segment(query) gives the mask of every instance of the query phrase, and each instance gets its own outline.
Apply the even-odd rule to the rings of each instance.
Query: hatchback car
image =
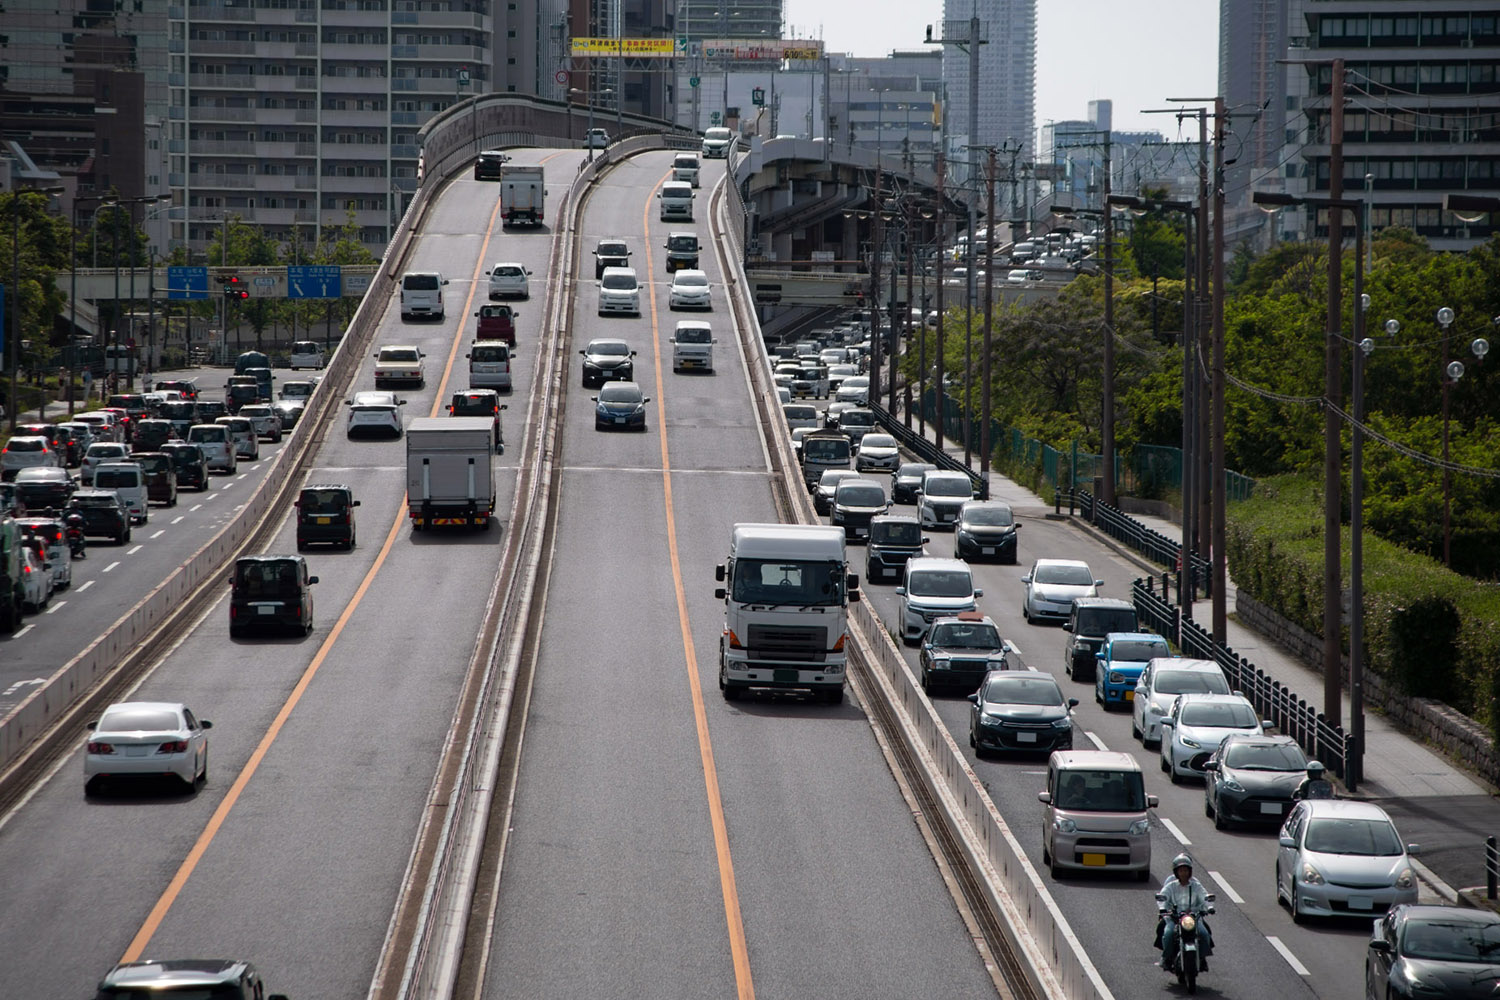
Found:
[[[94,429],[97,441],[123,442],[123,427],[117,415],[100,410],[77,414],[72,422],[79,423],[86,423]]]
[[[960,506],[955,524],[954,557],[973,562],[992,559],[1004,563],[1015,564],[1018,559],[1018,530],[1021,524],[1015,517],[1010,504],[996,500],[970,500]]]
[[[50,564],[39,550],[41,545],[21,544],[18,548],[20,567],[20,601],[23,612],[35,614],[47,608],[55,589],[55,579]]]
[[[85,536],[100,536],[112,538],[117,544],[127,544],[131,539],[131,517],[128,509],[115,491],[89,488],[77,491],[72,498],[83,519],[83,529]]]
[[[259,447],[259,438],[251,421],[247,418],[236,416],[219,417],[215,422],[228,430],[233,448],[237,459],[258,460],[260,456]]]
[[[322,347],[314,341],[304,340],[294,342],[289,357],[288,366],[294,371],[306,368],[317,370],[322,369],[325,365],[325,355]],[[282,398],[287,398],[286,383],[284,383],[280,394]]]
[[[300,399],[283,399],[271,404],[271,408],[275,413],[281,424],[283,433],[287,432],[294,428],[306,411],[305,401]]]
[[[241,407],[238,416],[250,420],[258,437],[274,443],[282,441],[283,431],[280,418],[270,404],[256,404]]]
[[[868,537],[871,518],[887,512],[890,506],[881,483],[869,479],[855,478],[841,481],[835,490],[830,514],[832,526],[844,528],[846,541],[862,541]]]
[[[927,463],[910,462],[899,465],[893,475],[891,497],[894,504],[916,504],[923,476],[927,471],[936,470],[937,466]]]
[[[941,689],[957,689],[967,693],[975,690],[991,670],[1009,670],[1005,642],[992,619],[978,612],[969,612],[936,619],[923,638],[919,654],[919,679],[923,690],[931,694]]]
[[[503,173],[503,165],[511,159],[504,151],[491,149],[481,151],[477,154],[474,166],[473,176],[475,180],[500,179]]]
[[[917,490],[918,517],[924,528],[951,528],[956,525],[960,509],[975,496],[973,483],[967,473],[933,468],[925,472]]]
[[[669,309],[695,309],[712,310],[710,281],[705,272],[697,269],[683,269],[674,273],[669,292]]]
[[[645,404],[650,402],[650,398],[643,395],[640,386],[632,381],[610,383],[603,386],[598,395],[590,398],[596,403],[595,430],[622,429],[634,429],[642,431],[647,430]]]
[[[16,524],[24,539],[40,548],[39,556],[45,564],[51,576],[54,590],[62,590],[71,586],[71,556],[66,537],[66,530],[61,520],[55,517],[28,516],[17,520]]]
[[[496,453],[503,453],[504,447],[502,414],[507,408],[507,404],[499,402],[499,396],[495,389],[472,388],[453,393],[450,402],[446,408],[450,416],[459,417],[481,417],[491,419],[493,447]]]
[[[1127,707],[1134,700],[1134,690],[1140,676],[1151,659],[1171,656],[1170,646],[1165,638],[1154,633],[1140,632],[1109,632],[1096,656],[1095,677],[1095,700],[1107,711],[1114,707]]]
[[[842,378],[834,397],[839,401],[850,402],[860,406],[869,405],[870,381],[869,376],[857,375]]]
[[[88,724],[89,733],[84,760],[85,791],[90,793],[111,779],[174,776],[189,792],[206,780],[208,760],[207,730],[213,726],[208,720],[201,720],[181,702],[118,702],[109,706],[97,721]]]
[[[1187,693],[1210,694],[1231,694],[1230,688],[1221,667],[1212,660],[1167,657],[1150,660],[1137,683],[1132,701],[1132,736],[1140,740],[1146,749],[1157,749],[1162,735],[1161,720],[1170,710],[1177,695]]]
[[[63,457],[49,445],[46,437],[36,436],[13,436],[0,451],[0,478],[6,481],[14,480],[20,469],[44,467],[60,468],[64,467]]]
[[[1168,773],[1173,783],[1179,783],[1184,776],[1202,776],[1201,765],[1229,734],[1261,735],[1268,724],[1261,720],[1249,700],[1238,694],[1183,694],[1176,698],[1170,711],[1161,721],[1163,730],[1160,742],[1160,762],[1162,771]]]
[[[866,557],[866,578],[871,581],[882,580],[889,574],[899,579],[904,575],[907,562],[911,559],[926,554],[925,545],[928,539],[923,536],[920,524],[912,517],[901,515],[886,515],[871,518]]]
[[[602,128],[592,128],[587,131],[584,143],[584,148],[595,149],[601,149],[605,148],[609,145],[610,139],[608,132]]]
[[[228,581],[231,587],[229,632],[232,637],[242,636],[253,630],[294,630],[308,635],[314,628],[314,609],[311,587],[318,583],[318,577],[309,574],[306,561],[301,556],[279,555],[258,555],[238,558]]]
[[[831,515],[835,495],[839,484],[846,480],[856,478],[858,474],[851,470],[843,469],[831,469],[823,472],[811,491],[815,509],[818,514],[825,516]]]
[[[599,386],[610,380],[632,381],[634,374],[633,360],[637,353],[625,341],[617,339],[593,339],[579,353],[583,356],[582,375],[582,385],[586,388]]]
[[[629,268],[631,252],[623,239],[606,238],[599,241],[593,253],[596,259],[595,264],[595,280],[601,279],[606,268],[614,267]]]
[[[640,286],[634,269],[625,267],[613,267],[605,269],[599,280],[598,289],[598,315],[623,314],[636,317],[640,317]]]
[[[1078,705],[1078,699],[1065,698],[1055,678],[1039,671],[993,671],[983,678],[977,691],[970,695],[970,745],[980,757],[993,752],[1070,751],[1073,743],[1072,709]]]
[[[249,963],[237,960],[211,959],[165,960],[154,959],[117,964],[100,980],[95,1000],[136,1000],[145,996],[162,1000],[210,998],[221,1000],[288,1000],[284,994],[267,994],[261,978]]]
[[[1393,907],[1384,917],[1374,922],[1373,933],[1366,950],[1365,979],[1367,1000],[1409,1000],[1416,997],[1489,998],[1500,995],[1500,915],[1488,910],[1456,906],[1404,904]]]
[[[171,456],[161,451],[153,452],[132,452],[128,459],[140,466],[145,480],[148,501],[160,503],[168,507],[176,506],[178,486],[174,462]]]
[[[365,391],[355,393],[351,399],[345,401],[349,409],[346,425],[346,435],[350,438],[370,434],[379,434],[398,438],[402,436],[402,422],[399,409],[407,401],[398,399],[392,392]]]
[[[196,401],[198,397],[198,388],[195,380],[187,379],[162,379],[155,382],[155,390],[160,391],[175,391],[179,393],[181,398],[185,400]]]
[[[21,503],[27,510],[38,514],[50,510],[60,510],[65,507],[77,485],[66,470],[53,467],[35,467],[20,470],[13,481]]]
[[[1150,879],[1151,842],[1149,810],[1158,806],[1157,796],[1146,794],[1140,765],[1129,753],[1092,750],[1055,751],[1048,759],[1047,788],[1037,796],[1044,806],[1042,821],[1043,860],[1055,880],[1064,871],[1131,871],[1140,882]]]
[[[855,460],[855,469],[860,472],[894,472],[899,464],[899,449],[894,436],[882,433],[867,433],[860,440]]]
[[[96,429],[93,425],[77,421],[68,421],[57,424],[64,429],[69,433],[67,457],[69,466],[78,467],[87,448],[96,441]]]
[[[1029,622],[1048,620],[1064,621],[1068,618],[1074,598],[1098,596],[1098,589],[1103,586],[1103,580],[1096,578],[1086,562],[1076,560],[1054,559],[1038,559],[1023,579],[1023,617]]]
[[[488,298],[492,301],[504,298],[529,299],[529,276],[531,272],[522,264],[515,262],[500,262],[493,265],[488,276]]]
[[[1222,830],[1234,823],[1280,825],[1294,804],[1293,794],[1306,775],[1308,760],[1303,750],[1292,737],[1284,735],[1231,734],[1226,736],[1204,765],[1205,789],[1204,812],[1214,819],[1216,828]]]
[[[1301,923],[1309,916],[1371,917],[1395,906],[1418,901],[1417,877],[1410,858],[1420,852],[1416,844],[1404,844],[1391,820],[1381,807],[1371,802],[1340,799],[1307,799],[1296,803],[1281,829],[1275,869],[1277,899],[1287,901],[1294,922]]]
[[[296,544],[299,552],[313,544],[330,544],[337,548],[352,550],[357,544],[357,535],[354,509],[361,502],[353,497],[351,487],[341,484],[313,484],[302,487],[294,506],[296,510]]]

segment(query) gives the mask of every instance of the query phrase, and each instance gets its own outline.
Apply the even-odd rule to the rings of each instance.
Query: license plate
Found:
[[[626,418],[622,417],[614,417],[614,423],[622,425],[626,423]]]
[[[321,525],[327,525],[332,523],[332,517],[324,517],[320,516],[315,518],[315,523]]]
[[[868,535],[868,528],[863,528],[858,527],[854,528],[856,537],[864,536]]]
[[[1133,702],[1134,698],[1134,690],[1126,690],[1124,693],[1124,699],[1128,702]]]
[[[783,683],[796,683],[799,679],[799,671],[795,669],[778,669],[773,671],[773,678],[776,682]]]
[[[981,553],[984,555],[993,555],[995,552],[995,547],[991,546],[981,547]]]
[[[1033,743],[1037,742],[1037,734],[1032,732],[1020,732],[1015,735],[1018,743]]]
[[[1080,863],[1085,866],[1099,867],[1103,867],[1107,865],[1107,859],[1106,855],[1099,853],[1085,853],[1080,855]]]
[[[276,609],[274,607],[262,605],[262,606],[257,607],[257,614],[262,615],[270,615],[274,614]]]
[[[1260,810],[1263,814],[1280,815],[1282,811],[1282,807],[1280,803],[1272,803],[1264,802],[1260,804]]]
[[[148,747],[142,746],[131,746],[125,748],[125,756],[132,757],[145,757],[148,753]]]
[[[1352,895],[1348,897],[1347,904],[1350,909],[1355,910],[1372,910],[1374,903],[1373,897],[1366,895]]]

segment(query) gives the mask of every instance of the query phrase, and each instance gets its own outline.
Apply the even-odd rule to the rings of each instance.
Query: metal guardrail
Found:
[[[1117,508],[1099,501],[1088,490],[1057,491],[1055,498],[1056,505],[1068,504],[1070,511],[1076,507],[1084,519],[1116,540],[1138,552],[1155,563],[1171,568],[1173,572],[1183,573],[1182,558],[1183,548],[1180,541],[1148,527]],[[1194,552],[1185,574],[1177,581],[1179,591],[1212,596],[1212,567],[1208,560]]]
[[[1183,616],[1180,608],[1155,592],[1153,579],[1148,577],[1134,581],[1132,598],[1144,626],[1171,639],[1186,656],[1214,661],[1220,665],[1232,690],[1242,693],[1254,706],[1262,718],[1269,719],[1279,732],[1292,736],[1310,757],[1318,760],[1345,782],[1350,791],[1355,791],[1355,781],[1349,765],[1358,755],[1355,738],[1342,727],[1329,724],[1325,716],[1289,689],[1228,647],[1215,641],[1210,633],[1196,622]]]
[[[989,482],[960,460],[955,458],[932,442],[908,427],[888,410],[877,403],[872,402],[869,406],[881,427],[922,461],[931,463],[944,470],[962,472],[969,477],[979,499],[989,499]]]

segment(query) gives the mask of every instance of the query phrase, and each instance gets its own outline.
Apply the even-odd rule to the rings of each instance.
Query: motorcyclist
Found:
[[[70,554],[76,557],[85,554],[85,519],[77,499],[70,499],[62,517],[70,550]]]
[[[1200,970],[1207,971],[1207,958],[1212,952],[1212,936],[1204,916],[1208,911],[1210,906],[1205,887],[1193,876],[1193,863],[1189,855],[1182,853],[1172,860],[1172,876],[1167,879],[1159,893],[1164,899],[1167,913],[1164,919],[1161,967],[1171,972],[1177,949],[1178,926],[1172,916],[1190,913],[1196,915],[1200,949]]]
[[[1294,800],[1311,799],[1330,799],[1335,797],[1335,792],[1333,784],[1325,778],[1325,767],[1318,761],[1310,761],[1307,766],[1307,775],[1294,791],[1292,796]]]

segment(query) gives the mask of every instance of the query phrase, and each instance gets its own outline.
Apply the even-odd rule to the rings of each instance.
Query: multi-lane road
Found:
[[[672,373],[668,340],[678,315],[667,310],[666,232],[692,228],[708,243],[709,194],[723,167],[706,163],[695,223],[660,223],[654,193],[670,172],[668,152],[632,157],[606,174],[583,206],[576,289],[566,329],[558,518],[540,627],[526,639],[536,659],[500,878],[479,893],[483,996],[987,997],[1002,992],[857,699],[836,708],[784,698],[724,702],[716,688],[716,655],[723,610],[711,593],[733,522],[775,519],[767,454],[729,315],[716,256],[702,257],[715,289],[716,373]],[[213,723],[208,785],[193,796],[150,792],[84,798],[79,753],[69,757],[0,822],[0,996],[86,996],[100,972],[123,957],[234,956],[255,960],[273,990],[301,998],[357,998],[369,992],[507,533],[412,534],[404,519],[402,441],[347,440],[336,414],[306,477],[349,484],[361,500],[357,550],[307,556],[316,575],[317,627],[309,638],[230,640],[221,601],[141,681],[130,697],[183,700]],[[1186,844],[1218,899],[1217,952],[1204,989],[1229,995],[1356,996],[1366,926],[1298,928],[1274,902],[1268,835],[1215,832],[1202,813],[1201,788],[1170,786],[1144,753],[1149,789],[1163,798],[1153,831],[1155,875]],[[530,414],[553,232],[500,229],[494,184],[454,181],[428,212],[408,265],[449,276],[447,321],[414,325],[388,308],[376,343],[417,343],[428,355],[428,386],[407,394],[406,416],[441,414],[445,391],[466,387],[463,352],[490,262],[517,259],[533,271],[531,301],[522,305],[507,434]],[[94,549],[59,610],[0,646],[1,679],[45,676],[191,553],[254,484],[252,472],[154,515],[139,547]],[[1079,879],[1047,884],[1116,997],[1158,997],[1167,985],[1151,967],[1152,892],[1135,882]],[[982,608],[995,616],[1027,665],[1061,674],[1062,633],[1021,622],[1019,575],[1035,555],[1085,557],[1117,596],[1138,571],[1077,531],[1022,509],[1021,567],[981,567]],[[598,433],[575,351],[597,336],[625,337],[638,352],[635,374],[650,399],[646,434]],[[972,762],[1039,869],[1040,760]],[[641,318],[598,317],[590,249],[604,236],[627,239],[643,286]],[[1081,701],[1077,743],[1136,751],[1127,718],[1100,713],[1085,687],[1061,680]],[[582,152],[517,151],[516,162],[546,163],[553,200],[573,177]],[[939,697],[936,708],[966,749],[966,701]],[[865,585],[866,597],[890,621],[894,589]],[[520,448],[496,461],[508,490]],[[292,525],[282,522],[273,550],[293,550]],[[353,387],[370,388],[369,360]]]

